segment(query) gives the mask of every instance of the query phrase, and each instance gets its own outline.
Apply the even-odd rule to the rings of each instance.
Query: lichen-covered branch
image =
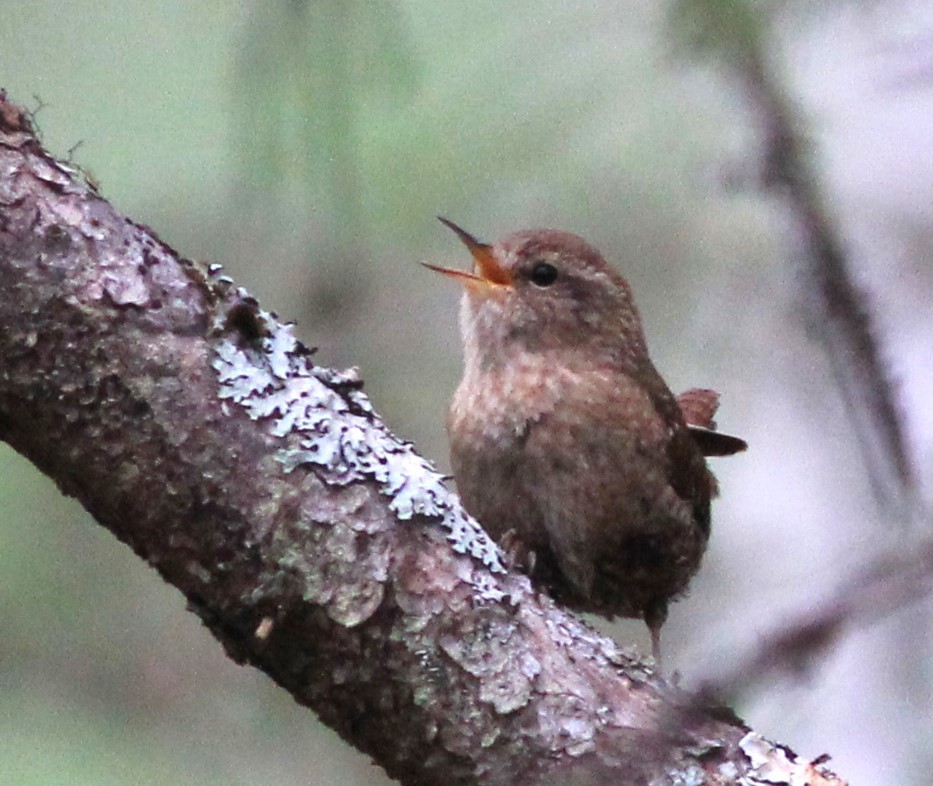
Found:
[[[723,710],[694,711],[694,703],[530,588],[527,580],[504,569],[496,548],[462,509],[429,464],[385,429],[353,375],[317,368],[289,329],[217,271],[180,258],[148,229],[121,216],[71,169],[44,152],[24,113],[0,95],[0,437],[30,459],[180,590],[233,659],[262,669],[340,734],[405,783],[420,784],[651,783],[723,784],[791,782],[814,767],[761,739]]]

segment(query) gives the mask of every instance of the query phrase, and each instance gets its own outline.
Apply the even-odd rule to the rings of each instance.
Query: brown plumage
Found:
[[[491,246],[480,242],[452,223],[442,219],[468,247],[476,261],[473,273],[428,266],[465,284],[460,316],[465,372],[451,404],[448,423],[453,470],[464,505],[531,576],[568,607],[607,616],[643,617],[650,628],[655,657],[659,656],[659,632],[670,600],[682,594],[699,566],[710,533],[710,499],[716,487],[703,455],[725,455],[745,448],[743,441],[716,432],[712,418],[718,401],[715,392],[695,389],[676,399],[650,361],[639,316],[628,285],[588,243],[573,234],[550,230],[520,231]]]

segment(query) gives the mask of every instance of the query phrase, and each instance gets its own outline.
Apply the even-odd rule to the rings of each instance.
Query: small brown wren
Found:
[[[440,218],[470,250],[475,263],[472,272],[425,265],[465,285],[460,314],[465,370],[450,407],[448,423],[453,471],[464,506],[531,577],[565,605],[584,612],[645,619],[650,631],[654,658],[659,659],[660,628],[666,619],[669,601],[683,594],[698,568],[710,534],[710,500],[717,490],[704,456],[732,454],[747,447],[742,440],[715,431],[712,418],[719,398],[713,390],[692,389],[676,399],[650,361],[641,323],[628,283],[609,266],[598,251],[576,235],[548,229],[517,232],[493,245],[484,244],[448,220]]]

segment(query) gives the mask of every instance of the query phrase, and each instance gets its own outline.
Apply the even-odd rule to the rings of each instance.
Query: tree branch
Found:
[[[70,168],[44,152],[25,113],[0,94],[0,401],[0,437],[32,461],[179,589],[233,659],[259,667],[352,744],[374,757],[390,774],[409,784],[599,783],[624,773],[625,783],[755,783],[759,777],[835,779],[755,735],[724,709],[693,710],[691,700],[531,588],[526,578],[505,571],[496,547],[462,509],[429,464],[387,430],[362,393],[357,376],[316,367],[290,330],[224,275],[181,258],[147,229],[121,216]]]
[[[797,676],[810,668],[851,630],[866,627],[914,603],[926,601],[933,592],[933,539],[928,538],[914,544],[910,550],[880,554],[854,576],[843,582],[830,593],[809,608],[800,610],[762,635],[745,653],[741,653],[723,668],[721,664],[711,664],[719,672],[706,677],[698,695],[717,696],[732,696],[746,689],[765,683],[766,679],[782,676]]]
[[[899,402],[897,385],[892,381],[878,341],[874,320],[862,291],[850,273],[850,250],[839,233],[826,204],[813,163],[813,152],[797,111],[784,94],[769,59],[767,38],[774,7],[751,0],[676,0],[670,13],[676,34],[696,51],[714,54],[729,69],[738,82],[759,125],[761,135],[762,185],[778,195],[793,231],[792,241],[808,279],[803,291],[813,327],[822,342],[858,439],[873,488],[880,500],[903,512],[904,507],[915,503],[916,479]]]

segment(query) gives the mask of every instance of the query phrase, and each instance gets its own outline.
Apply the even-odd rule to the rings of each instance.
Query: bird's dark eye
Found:
[[[532,268],[530,277],[532,282],[539,287],[546,287],[554,283],[558,275],[557,267],[545,261],[537,261]]]

